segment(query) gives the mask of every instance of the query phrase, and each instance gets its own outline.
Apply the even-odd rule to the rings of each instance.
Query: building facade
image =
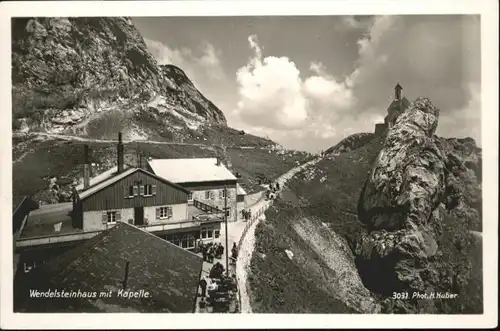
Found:
[[[199,202],[221,210],[225,210],[226,215],[229,222],[236,221],[239,219],[238,200],[238,195],[241,197],[243,190],[238,188],[237,178],[222,164],[218,158],[190,158],[188,159],[149,159],[147,165],[147,169],[159,176],[188,189],[191,193],[188,197],[188,205],[194,205]]]
[[[121,221],[138,226],[169,223],[188,222],[187,198],[190,192],[184,188],[158,177],[139,168],[130,168],[117,175],[75,195],[74,210],[75,225],[85,231],[91,231],[102,230]]]

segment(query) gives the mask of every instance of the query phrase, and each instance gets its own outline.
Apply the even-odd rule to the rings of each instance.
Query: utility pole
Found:
[[[224,186],[224,199],[225,197],[224,204],[224,210],[225,230],[225,242],[226,250],[225,248],[226,256],[226,276],[229,276],[229,266],[228,253],[229,249],[228,242],[228,226],[227,207],[227,186]]]

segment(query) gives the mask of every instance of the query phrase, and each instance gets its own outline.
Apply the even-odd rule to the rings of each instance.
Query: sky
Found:
[[[330,147],[351,134],[361,132],[373,132],[375,123],[382,122],[388,107],[394,96],[394,87],[399,82],[403,88],[403,93],[411,102],[419,97],[428,97],[440,111],[437,134],[446,137],[472,137],[481,145],[481,90],[480,17],[471,15],[412,15],[408,16],[281,16],[241,17],[149,17],[132,18],[134,23],[144,37],[147,47],[160,64],[174,64],[183,69],[199,90],[224,113],[229,126],[273,140],[287,148],[316,152]]]

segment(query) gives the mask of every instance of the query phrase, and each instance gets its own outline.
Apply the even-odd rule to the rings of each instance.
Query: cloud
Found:
[[[469,93],[471,96],[466,105],[458,109],[454,109],[444,116],[440,116],[439,125],[436,133],[443,136],[464,137],[474,137],[478,145],[481,145],[481,92],[480,85],[474,82],[469,84],[468,89]]]
[[[375,123],[382,121],[388,107],[394,96],[393,88],[398,82],[404,87],[403,94],[411,101],[421,96],[428,97],[441,111],[437,134],[447,137],[458,137],[471,136],[480,144],[481,107],[480,102],[480,22],[478,16],[438,15],[414,15],[410,16],[384,16],[359,19],[343,17],[339,23],[344,29],[359,30],[357,39],[358,53],[351,72],[345,77],[333,77],[323,63],[315,62],[309,64],[310,76],[304,69],[301,73],[290,57],[263,57],[263,49],[253,35],[248,40],[254,54],[245,66],[238,70],[237,77],[240,99],[235,113],[249,132],[257,128],[285,146],[313,150],[328,148],[353,132],[373,132]]]
[[[285,57],[267,57],[262,60],[262,50],[258,44],[256,36],[249,36],[248,41],[255,54],[247,64],[239,69],[236,74],[236,79],[239,86],[238,90],[240,99],[237,105],[236,113],[252,124],[270,128],[293,129],[306,122],[308,102],[302,92],[302,82],[299,76],[299,72],[294,63]]]
[[[480,88],[480,45],[479,18],[474,16],[439,16],[384,16],[375,18],[366,35],[358,40],[359,49],[357,67],[347,79],[347,83],[358,101],[355,111],[361,114],[369,113],[375,109],[383,110],[392,96],[392,88],[398,82],[404,87],[403,93],[411,101],[421,96],[428,97],[441,111],[439,126],[444,126],[438,131],[445,136],[457,136],[457,130],[452,130],[452,126],[443,124],[464,118],[464,113],[473,107]],[[467,127],[459,132],[477,132],[477,121],[461,122]],[[480,118],[480,107],[474,111]],[[474,138],[479,138],[475,133]]]
[[[351,94],[343,82],[338,82],[331,76],[327,75],[324,66],[320,63],[311,63],[311,70],[317,74],[301,80],[300,73],[293,61],[286,57],[279,57],[270,56],[263,58],[262,48],[259,44],[256,35],[248,37],[249,46],[254,52],[248,63],[237,71],[236,77],[240,99],[234,114],[239,116],[249,124],[259,127],[269,128],[271,133],[278,130],[292,131],[298,128],[302,128],[317,117],[318,111],[327,107],[335,109],[345,109],[351,105],[353,99]]]
[[[183,47],[178,49],[172,48],[161,42],[152,39],[144,38],[146,44],[150,52],[159,64],[172,64],[180,67],[193,82],[196,86],[209,84],[210,80],[221,80],[225,78],[225,74],[221,64],[221,51],[216,49],[212,44],[206,42],[201,44],[196,54],[192,49]]]

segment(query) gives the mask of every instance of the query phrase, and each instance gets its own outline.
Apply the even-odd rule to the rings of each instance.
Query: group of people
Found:
[[[249,209],[245,209],[247,210],[242,210],[242,212],[244,220],[249,220],[251,217],[251,210]]]
[[[220,259],[224,253],[224,246],[220,243],[215,243],[211,242],[207,244],[203,244],[200,240],[199,247],[200,251],[201,250],[203,258],[203,261],[210,262],[208,263],[212,263],[214,262],[214,258]]]
[[[266,192],[266,198],[269,199],[267,200],[276,198],[277,194],[278,193],[280,189],[280,185],[279,182],[274,183],[276,184],[269,184],[269,187]]]
[[[224,274],[225,270],[223,266],[219,261],[212,266],[208,276],[204,276],[200,281],[201,297],[199,304],[200,311],[203,312],[206,310],[207,306],[211,306],[213,312],[228,312],[231,301],[235,299],[235,293],[237,292],[236,277],[234,274],[230,276]]]

